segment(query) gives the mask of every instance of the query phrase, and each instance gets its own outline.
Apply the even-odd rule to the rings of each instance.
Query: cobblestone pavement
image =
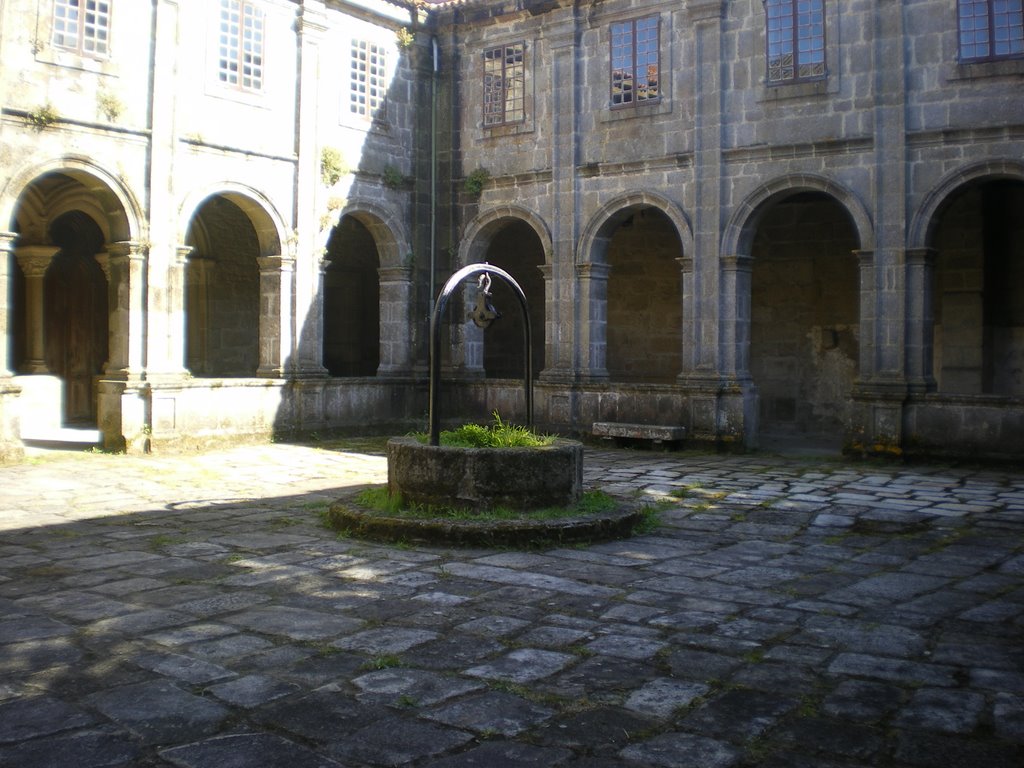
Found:
[[[629,540],[549,551],[449,550],[340,540],[320,526],[318,514],[346,487],[385,480],[387,464],[378,452],[266,444],[176,458],[41,453],[0,470],[0,766],[183,766],[194,768],[345,766],[696,766],[1021,768],[1024,750],[1024,473],[926,466],[900,467],[791,459],[587,450],[587,483],[666,502],[658,530]]]

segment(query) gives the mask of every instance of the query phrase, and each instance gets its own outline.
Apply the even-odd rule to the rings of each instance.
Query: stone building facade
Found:
[[[132,450],[327,430],[382,430],[423,425],[431,301],[448,275],[465,264],[488,261],[514,275],[530,301],[537,423],[564,433],[588,433],[596,420],[681,425],[693,442],[750,448],[777,434],[821,438],[854,451],[1020,457],[1024,454],[1024,43],[1020,3],[977,0],[604,0],[469,0],[433,5],[375,0],[154,0],[150,3],[8,0],[0,11],[0,245],[0,320],[8,342],[0,362],[0,446],[11,455],[48,420],[97,428],[106,447]],[[511,294],[496,281],[493,300],[506,315],[484,332],[456,305],[444,316],[444,414],[453,418],[522,417],[523,330]]]

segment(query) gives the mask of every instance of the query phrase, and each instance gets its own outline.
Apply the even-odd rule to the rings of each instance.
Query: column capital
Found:
[[[753,264],[753,257],[747,254],[732,254],[720,256],[720,262],[723,269],[729,271],[751,271]]]
[[[111,243],[107,247],[107,251],[112,258],[127,258],[139,261],[146,259],[148,254],[149,244],[141,241],[120,241]]]
[[[377,270],[380,282],[410,282],[413,270],[410,266],[393,266],[391,267],[382,267]]]
[[[16,240],[20,237],[19,233],[3,231],[0,231],[0,252],[9,252],[14,250]]]
[[[937,249],[925,247],[919,248],[908,248],[905,252],[905,259],[908,264],[919,264],[929,266],[934,264],[938,256]]]
[[[594,262],[582,262],[576,264],[577,277],[599,280],[607,280],[611,270],[610,265],[604,263]]]
[[[261,273],[280,271],[281,272],[288,272],[293,271],[295,264],[295,260],[292,256],[279,255],[258,256],[256,260],[258,264]]]
[[[19,265],[27,277],[43,277],[53,258],[60,250],[59,246],[47,245],[31,245],[15,247],[14,252]]]

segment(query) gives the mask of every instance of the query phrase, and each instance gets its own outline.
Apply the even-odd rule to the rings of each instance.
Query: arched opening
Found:
[[[932,245],[937,252],[934,292],[934,373],[939,392],[955,394],[985,394],[1024,397],[1024,181],[1005,179],[989,179],[971,183],[955,191],[938,216]]]
[[[545,292],[544,279],[540,269],[544,262],[544,250],[540,239],[527,221],[511,220],[494,233],[483,260],[508,272],[521,287],[527,299],[532,333],[531,341],[534,378],[544,368],[544,336]],[[487,378],[522,378],[525,368],[522,322],[518,296],[501,278],[491,281],[492,304],[504,315],[484,331],[484,370]]]
[[[45,273],[44,288],[45,321],[44,326],[46,368],[64,382],[64,421],[66,425],[96,425],[96,377],[101,374],[108,355],[108,321],[107,280],[95,256],[103,250],[103,233],[93,219],[80,211],[70,211],[58,217],[49,225],[49,238],[58,249]]]
[[[638,207],[625,216],[611,235],[607,249],[607,262],[610,268],[607,290],[607,368],[610,380],[622,382],[673,383],[682,369],[682,295],[679,259],[683,254],[680,238],[671,220],[656,208]]]
[[[328,241],[323,286],[324,327],[323,332],[323,364],[331,376],[375,376],[380,364],[380,261],[377,244],[370,230],[352,215],[345,215],[333,230]]]
[[[215,195],[206,199],[193,216],[186,235],[186,244],[192,247],[186,266],[185,281],[186,337],[186,366],[193,375],[205,377],[245,377],[255,375],[259,360],[259,311],[260,279],[257,258],[260,254],[257,234],[251,221],[238,205],[224,196]]]
[[[750,369],[759,393],[761,436],[800,434],[840,440],[851,416],[850,396],[858,371],[859,347],[859,267],[854,251],[859,247],[857,233],[846,210],[834,198],[822,192],[806,191],[775,198],[759,217],[752,244]]]

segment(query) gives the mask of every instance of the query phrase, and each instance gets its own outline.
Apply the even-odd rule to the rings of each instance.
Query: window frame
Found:
[[[54,47],[81,57],[99,60],[105,60],[110,57],[111,39],[111,19],[113,12],[113,0],[54,0],[52,8],[50,41]],[[73,9],[78,13],[75,22],[74,45],[67,44],[66,40],[72,37],[71,33],[58,31],[63,21],[58,17],[61,9]],[[106,22],[102,25],[96,24],[88,25],[87,20],[90,13]],[[104,50],[89,49],[86,44],[90,40],[94,46],[98,43],[102,44]],[[103,38],[95,34],[87,35],[89,28],[103,32]],[[95,7],[91,10],[87,7],[90,2],[95,6],[105,6],[105,12]]]
[[[1021,3],[1020,13],[1021,45],[1020,50],[1003,53],[995,52],[999,27],[993,23],[993,19],[998,17],[993,0],[957,0],[957,53],[959,63],[970,64],[1005,61],[1024,58],[1024,3]],[[968,33],[979,33],[977,29],[966,30],[964,26],[965,20],[983,18],[985,22],[985,37],[984,44],[987,49],[986,54],[968,56],[964,54],[965,44],[964,36]],[[977,9],[981,7],[985,8],[983,17],[977,15],[965,16],[965,9]],[[978,40],[965,43],[968,45],[980,45]],[[1008,24],[1006,29],[1012,29],[1017,26]],[[1009,16],[1010,11],[1001,15]]]
[[[349,48],[349,57],[350,73],[346,115],[353,120],[368,123],[385,123],[387,118],[387,104],[389,49],[380,42],[364,38],[351,37]],[[358,78],[362,74],[363,98],[364,102],[362,109],[357,108]],[[366,55],[364,59],[356,58],[359,51]]]
[[[221,88],[236,92],[250,94],[263,94],[266,84],[266,13],[264,8],[252,0],[221,0],[217,20],[216,81]],[[250,55],[246,51],[246,12],[252,12],[252,17],[258,20],[258,44]],[[232,46],[230,29],[225,32],[225,25],[230,23],[230,19],[226,21],[225,12],[231,13],[237,5],[238,21],[237,43]],[[247,77],[256,84],[246,84],[246,66],[251,66],[255,73]],[[245,61],[248,54],[258,62],[254,63]],[[231,64],[236,67],[232,75]]]
[[[483,67],[482,76],[482,125],[484,129],[499,128],[505,126],[526,124],[527,118],[527,47],[525,39],[484,49],[482,53]],[[488,62],[493,61],[495,57],[501,60],[500,76],[502,97],[499,101],[491,97],[498,92],[488,81],[495,75],[488,67]],[[518,74],[508,75],[509,51],[518,48],[519,53],[519,62],[512,62]],[[518,84],[518,97],[512,96],[511,103],[519,106],[509,110],[510,101],[509,94],[513,89],[510,84],[514,85]],[[500,119],[492,119],[492,115],[497,114],[496,110],[488,110],[489,105],[500,103]],[[510,118],[510,110],[514,116]]]
[[[829,75],[827,59],[827,33],[828,21],[827,0],[763,0],[765,15],[765,85],[775,87],[826,80]],[[793,58],[788,67],[784,62],[778,65],[779,69],[792,68],[793,76],[772,79],[773,59],[785,59],[787,54],[785,50],[773,57],[773,37],[777,33],[780,37],[777,44],[790,47],[788,54]],[[800,2],[814,3],[819,1],[820,7],[808,9],[807,13],[817,13],[819,19],[800,25],[801,10]],[[786,26],[775,30],[772,23],[775,18],[787,18],[792,22],[784,39],[781,35],[787,31]],[[773,18],[771,7],[788,3],[791,12]],[[813,54],[820,50],[820,60],[804,64],[802,54]],[[820,27],[820,35],[810,33],[805,37],[801,37],[801,29],[813,29],[815,25]],[[801,75],[802,68],[809,67],[820,67],[820,71]],[[806,51],[801,51],[801,44],[805,41],[810,41],[811,47]],[[814,42],[820,42],[820,46],[815,49]]]
[[[609,70],[608,74],[609,92],[609,108],[613,110],[634,109],[660,104],[663,99],[661,57],[661,18],[659,14],[650,14],[644,16],[613,22],[609,25]],[[645,22],[653,22],[655,82],[656,95],[639,96],[639,86],[638,67],[646,65],[648,74],[643,80],[645,90],[651,87],[651,65],[649,60],[642,65],[638,65],[638,42],[649,42],[649,40],[638,41],[638,25]],[[630,60],[629,69],[634,84],[631,90],[632,97],[628,101],[616,101],[616,72],[623,68],[615,66],[617,60],[616,51],[617,29],[627,27],[629,39],[628,50]]]

